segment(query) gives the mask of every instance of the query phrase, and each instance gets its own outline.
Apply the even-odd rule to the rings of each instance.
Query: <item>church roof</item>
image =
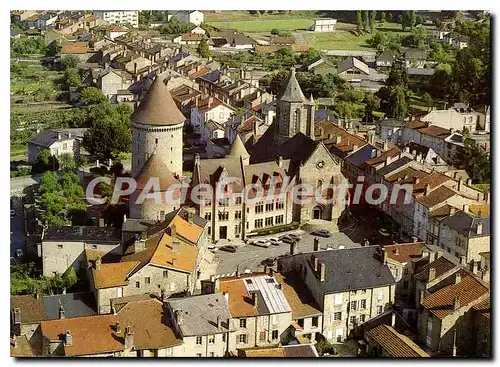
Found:
[[[288,102],[298,102],[307,103],[309,102],[304,95],[298,82],[295,75],[295,68],[291,68],[290,76],[287,82],[280,91],[277,97],[278,100]]]
[[[249,158],[250,156],[245,147],[239,135],[240,134],[236,134],[236,137],[231,146],[230,151],[228,155],[228,157],[235,157],[239,158],[240,156],[244,158]]]
[[[157,76],[149,89],[146,97],[135,110],[131,116],[132,121],[144,124],[164,126],[167,125],[176,125],[184,122],[186,118],[184,116],[177,107],[168,89],[163,80],[160,76]]]
[[[150,178],[158,178],[160,185],[161,191],[167,191],[171,185],[179,183],[172,173],[165,164],[159,155],[155,152],[153,152],[144,165],[136,177],[137,183],[137,188],[140,189],[144,188]]]

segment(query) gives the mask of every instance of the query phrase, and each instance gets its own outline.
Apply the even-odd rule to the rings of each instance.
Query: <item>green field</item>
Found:
[[[283,30],[289,30],[291,31],[299,29],[305,29],[313,24],[312,19],[299,19],[274,19],[258,20],[260,19],[253,20],[231,21],[210,22],[209,24],[215,27],[225,29],[235,29],[242,32],[269,32],[274,29]]]
[[[224,11],[221,13],[205,12],[205,21],[209,23],[225,21],[241,21],[252,20],[269,21],[283,19],[312,19],[324,16],[321,12],[308,10],[302,11],[296,11],[280,13],[276,12],[254,15],[250,14],[248,11],[240,10],[233,11]]]

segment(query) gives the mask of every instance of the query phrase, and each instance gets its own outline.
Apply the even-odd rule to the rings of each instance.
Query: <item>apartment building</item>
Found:
[[[139,24],[138,13],[140,13],[136,10],[100,10],[98,11],[94,11],[95,16],[102,19],[106,22],[111,24],[130,25],[135,28],[138,28]]]

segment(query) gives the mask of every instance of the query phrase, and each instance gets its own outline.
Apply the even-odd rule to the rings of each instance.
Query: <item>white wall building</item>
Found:
[[[138,14],[138,10],[100,10],[98,11],[94,11],[95,16],[96,16],[111,24],[117,24],[126,25],[128,24],[135,28],[137,28],[139,24]]]

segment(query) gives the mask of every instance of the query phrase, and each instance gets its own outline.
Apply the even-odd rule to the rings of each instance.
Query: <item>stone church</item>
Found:
[[[234,141],[229,154],[225,158],[201,160],[196,156],[192,180],[193,187],[201,183],[208,184],[215,188],[222,178],[227,177],[238,178],[242,183],[229,185],[226,191],[233,199],[231,205],[217,196],[216,189],[213,197],[200,204],[196,204],[197,214],[209,221],[209,234],[212,240],[245,238],[248,234],[266,228],[297,222],[302,225],[315,220],[325,220],[331,222],[330,228],[335,226],[346,205],[342,202],[322,203],[312,198],[308,204],[298,204],[293,202],[293,188],[300,184],[306,184],[322,193],[324,199],[337,198],[338,192],[323,187],[347,182],[341,171],[340,164],[336,161],[322,142],[314,140],[315,136],[314,122],[315,106],[312,97],[308,100],[303,94],[292,67],[290,76],[277,97],[277,107],[276,118],[261,138],[247,151],[239,137]],[[252,184],[260,184],[264,187],[265,199],[259,202],[248,204],[242,198],[243,187]],[[268,193],[269,183],[273,178],[286,193],[276,192]],[[288,187],[282,188],[282,184],[288,182]]]

